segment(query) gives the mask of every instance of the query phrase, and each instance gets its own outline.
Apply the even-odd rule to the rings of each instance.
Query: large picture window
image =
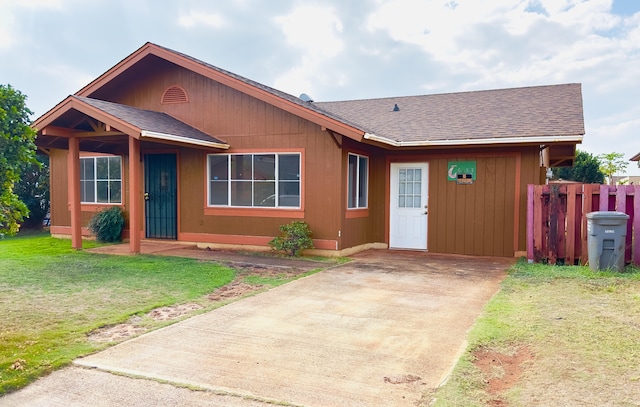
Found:
[[[368,202],[368,175],[369,171],[368,162],[368,157],[350,153],[348,156],[348,209],[363,208],[367,208]]]
[[[81,202],[86,203],[103,203],[118,204],[122,203],[122,160],[120,156],[106,156],[104,157],[84,157],[80,158],[80,186]]]
[[[208,155],[207,165],[208,179],[208,206],[249,207],[271,207],[300,208],[300,167],[301,157],[299,153],[269,153],[259,154],[218,154]]]

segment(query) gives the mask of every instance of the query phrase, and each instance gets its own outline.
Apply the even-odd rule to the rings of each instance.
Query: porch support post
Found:
[[[141,170],[140,159],[140,140],[130,136],[129,139],[129,225],[130,247],[130,253],[135,254],[140,253],[140,246],[141,234],[140,229],[142,214],[140,183]]]
[[[72,249],[82,249],[82,220],[81,213],[80,190],[80,174],[79,139],[75,137],[70,137],[68,143],[69,148],[68,159],[69,205],[70,203],[71,221]]]

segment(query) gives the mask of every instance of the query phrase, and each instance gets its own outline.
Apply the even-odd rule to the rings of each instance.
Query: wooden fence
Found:
[[[596,211],[616,211],[625,213],[630,216],[627,227],[625,258],[625,262],[640,265],[640,186],[628,185],[613,186],[596,184],[552,184],[550,185],[528,185],[527,196],[527,257],[529,261],[546,261],[551,264],[586,264],[588,260],[587,227],[586,213]]]

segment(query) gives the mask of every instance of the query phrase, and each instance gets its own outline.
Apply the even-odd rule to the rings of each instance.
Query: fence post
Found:
[[[559,220],[559,206],[560,202],[559,195],[559,186],[555,184],[550,186],[550,201],[549,205],[550,209],[549,220],[549,249],[548,260],[549,264],[556,264],[558,256],[559,236],[558,232]]]
[[[633,244],[632,261],[636,266],[640,266],[640,186],[634,186],[634,192],[633,206],[634,210],[633,227]]]
[[[609,186],[607,185],[601,185],[600,188],[599,207],[599,211],[609,211]]]
[[[534,233],[533,229],[534,223],[534,184],[528,184],[527,189],[527,203],[526,226],[526,239],[527,257],[528,263],[534,263]]]
[[[577,198],[577,185],[567,185],[567,200],[566,223],[567,227],[566,232],[566,255],[565,264],[573,265],[575,260],[576,242],[576,232],[577,204],[576,200]]]

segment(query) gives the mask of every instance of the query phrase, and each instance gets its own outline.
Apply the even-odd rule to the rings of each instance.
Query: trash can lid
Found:
[[[586,214],[587,219],[616,219],[620,220],[625,219],[625,220],[630,218],[630,216],[622,212],[614,211],[597,211],[591,212]]]

